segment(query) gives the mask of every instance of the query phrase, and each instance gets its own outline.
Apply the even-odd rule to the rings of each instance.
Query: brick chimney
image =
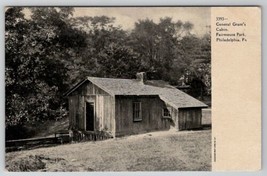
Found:
[[[138,72],[136,75],[136,79],[140,82],[145,83],[146,79],[147,81],[147,76],[145,72]]]

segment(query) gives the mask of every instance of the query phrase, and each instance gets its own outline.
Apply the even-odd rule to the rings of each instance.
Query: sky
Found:
[[[210,24],[210,7],[97,7],[99,8],[93,7],[75,7],[74,17],[87,16],[100,16],[104,15],[110,17],[116,17],[115,25],[120,26],[126,30],[130,30],[134,28],[134,23],[141,19],[147,19],[145,18],[151,19],[158,24],[160,18],[167,17],[172,17],[173,21],[177,21],[180,20],[184,22],[188,21],[194,24],[194,27],[192,31],[195,35],[201,36],[208,32],[207,28]]]

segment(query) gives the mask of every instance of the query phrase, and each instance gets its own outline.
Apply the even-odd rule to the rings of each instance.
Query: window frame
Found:
[[[171,114],[169,110],[168,110],[169,109],[165,107],[163,108],[162,109],[162,117],[165,118],[171,118]],[[167,109],[168,114],[167,116],[165,113]]]
[[[143,120],[142,117],[142,105],[140,101],[134,101],[133,104],[133,122],[139,122]],[[138,118],[137,116],[138,113]]]

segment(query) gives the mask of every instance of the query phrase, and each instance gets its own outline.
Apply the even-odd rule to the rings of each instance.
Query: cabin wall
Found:
[[[78,108],[78,96],[74,96],[76,95],[72,96],[69,96],[68,99],[69,115],[69,128],[71,129],[76,128],[76,118],[75,120],[77,112],[76,108]]]
[[[79,95],[72,95],[74,96],[69,96],[69,125],[70,129],[78,129],[82,130],[84,126],[83,125],[83,115],[84,97]]]
[[[122,96],[116,96],[115,104],[116,128],[116,136],[120,136],[134,134],[143,133],[152,131],[169,130],[172,122],[172,118],[163,118],[163,114],[162,113],[163,107],[166,107],[165,103],[162,101],[157,97],[152,97]],[[133,117],[133,102],[137,102],[135,101],[141,102],[142,120],[143,121],[134,122]]]
[[[96,112],[95,117],[96,121],[95,122],[95,130],[98,131],[109,131],[113,133],[114,135],[115,129],[115,102],[114,97],[106,95],[96,95],[96,104],[95,108]]]
[[[95,113],[94,123],[95,131],[103,131],[110,132],[113,136],[115,133],[115,99],[103,90],[89,82],[80,87],[69,96],[69,110],[70,128],[75,130],[84,131],[86,130],[86,102],[90,102],[94,104],[94,115]]]
[[[165,105],[169,111],[171,115],[171,119],[173,120],[170,120],[170,128],[176,131],[179,131],[178,118],[178,111],[179,113],[178,109],[175,108],[170,105],[167,104]]]
[[[200,108],[183,108],[179,109],[179,113],[178,126],[179,130],[187,130],[201,128],[202,126],[202,109]]]

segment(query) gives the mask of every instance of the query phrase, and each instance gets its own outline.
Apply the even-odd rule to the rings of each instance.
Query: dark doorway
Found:
[[[94,131],[94,103],[86,102],[86,131]]]

